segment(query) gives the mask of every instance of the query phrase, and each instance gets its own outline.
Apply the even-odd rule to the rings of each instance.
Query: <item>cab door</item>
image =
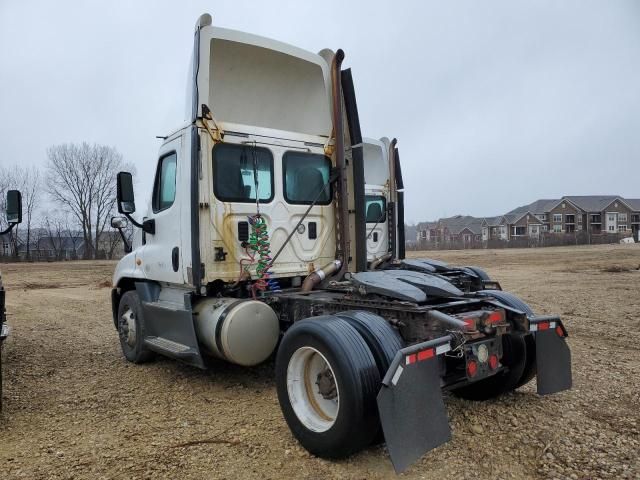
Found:
[[[386,198],[382,195],[365,195],[367,252],[367,260],[370,261],[380,257],[388,252],[389,245],[388,240],[388,227],[386,211]]]
[[[155,234],[146,233],[142,254],[143,268],[147,277],[155,280],[178,284],[184,284],[181,245],[181,220],[183,205],[182,198],[189,198],[188,193],[178,191],[178,187],[181,183],[181,167],[182,143],[180,136],[163,145],[159,153],[150,208],[147,218],[155,220]]]

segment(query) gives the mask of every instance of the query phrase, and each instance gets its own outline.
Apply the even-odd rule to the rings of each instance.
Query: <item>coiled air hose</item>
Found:
[[[256,292],[269,290],[273,292],[280,292],[281,288],[277,280],[271,277],[270,267],[272,259],[271,260],[270,242],[266,222],[260,214],[258,214],[247,218],[251,227],[251,231],[248,242],[248,249],[252,250],[257,256],[256,274],[258,278],[252,285],[252,294],[255,299]]]

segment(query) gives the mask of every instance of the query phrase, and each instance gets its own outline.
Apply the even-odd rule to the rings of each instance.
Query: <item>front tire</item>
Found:
[[[132,290],[123,294],[120,300],[118,311],[118,331],[121,347],[124,355],[127,360],[133,363],[141,363],[149,361],[153,357],[153,353],[144,345],[145,327],[142,305],[137,292]]]
[[[350,455],[369,445],[379,430],[376,396],[380,383],[380,375],[372,354],[358,332],[343,319],[331,316],[322,316],[297,322],[286,333],[279,348],[276,360],[276,383],[279,402],[285,419],[294,436],[306,450],[315,455],[327,458],[342,458]]]

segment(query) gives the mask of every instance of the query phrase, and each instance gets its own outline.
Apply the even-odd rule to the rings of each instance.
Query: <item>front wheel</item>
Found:
[[[276,359],[276,383],[279,402],[285,419],[294,436],[311,454],[328,458],[342,458],[354,453],[369,445],[380,428],[375,395],[380,384],[380,375],[374,359],[365,342],[355,329],[344,320],[330,315],[299,321],[289,329],[282,340]]]
[[[142,363],[152,359],[153,353],[144,345],[145,328],[143,311],[141,302],[136,291],[128,291],[121,296],[118,312],[118,331],[121,347],[124,355],[127,360],[134,363]]]

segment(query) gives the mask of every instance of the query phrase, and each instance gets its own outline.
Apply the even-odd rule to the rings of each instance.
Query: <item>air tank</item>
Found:
[[[194,308],[196,332],[200,343],[211,355],[238,365],[249,366],[256,365],[266,360],[275,349],[280,333],[279,322],[276,314],[272,308],[263,302],[253,300],[230,298],[210,298],[201,300]]]

